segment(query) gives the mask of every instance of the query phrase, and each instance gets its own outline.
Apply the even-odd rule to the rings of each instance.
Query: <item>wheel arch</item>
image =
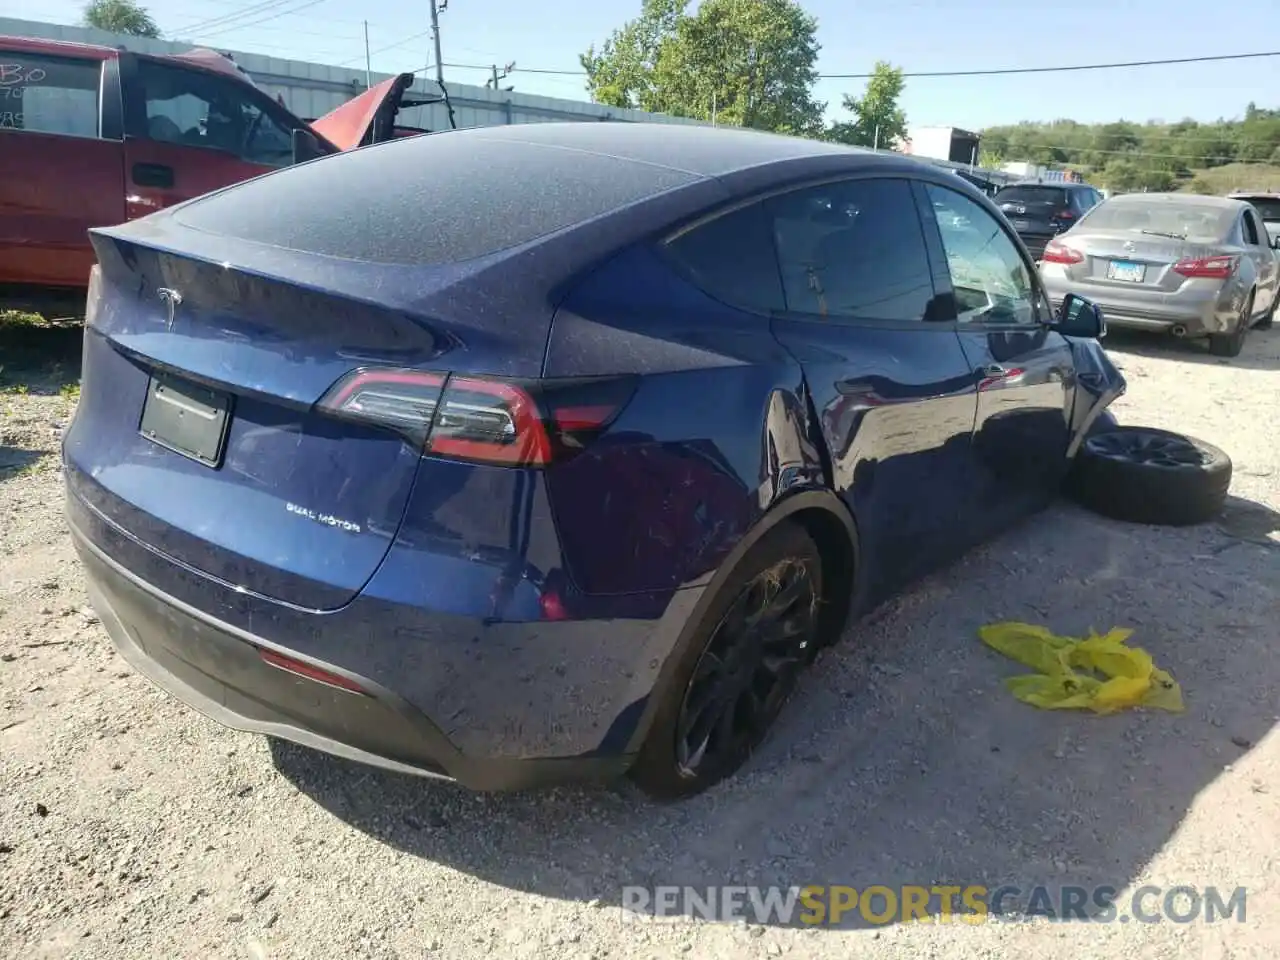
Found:
[[[737,543],[707,582],[660,669],[641,716],[629,739],[627,753],[637,753],[647,736],[683,652],[693,642],[712,602],[755,547],[763,538],[782,524],[791,523],[801,526],[816,543],[823,562],[823,616],[820,628],[820,645],[834,643],[845,629],[857,599],[861,557],[857,524],[848,507],[829,489],[811,488],[784,494]]]

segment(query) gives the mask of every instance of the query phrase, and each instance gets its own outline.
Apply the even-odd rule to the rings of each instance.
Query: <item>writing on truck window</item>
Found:
[[[39,67],[28,67],[18,63],[0,63],[0,88],[6,88],[41,83],[47,76],[47,72]]]
[[[98,98],[101,64],[97,61],[36,55],[19,61],[0,62],[0,130],[6,130],[91,138],[99,136]]]

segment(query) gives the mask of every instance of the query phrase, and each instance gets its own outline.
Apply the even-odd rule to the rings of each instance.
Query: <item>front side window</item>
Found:
[[[787,310],[821,317],[865,320],[922,322],[934,295],[932,276],[919,217],[909,181],[898,179],[871,179],[839,182],[803,189],[769,199],[765,204],[775,243]]]
[[[216,149],[233,155],[247,162],[275,167],[288,165],[292,160],[291,131],[263,108],[247,84],[201,71],[143,61],[139,66],[144,97],[148,137],[154,141]]]
[[[99,98],[101,63],[96,61],[36,55],[0,50],[0,129],[90,138],[99,137]]]
[[[958,321],[964,323],[1032,324],[1048,318],[1049,307],[1034,281],[1031,271],[1011,237],[987,211],[958,192],[929,183],[926,187],[936,217],[953,285]]]

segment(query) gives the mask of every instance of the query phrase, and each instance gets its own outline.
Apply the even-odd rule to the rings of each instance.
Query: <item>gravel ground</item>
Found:
[[[735,780],[682,806],[652,807],[626,785],[488,797],[368,769],[219,727],[156,690],[116,657],[91,610],[62,519],[55,443],[74,406],[75,331],[24,331],[0,342],[0,628],[0,957],[670,957],[991,957],[1268,958],[1280,957],[1280,663],[1280,441],[1280,333],[1256,333],[1238,361],[1220,362],[1201,349],[1113,335],[1109,345],[1131,381],[1119,418],[1188,431],[1220,445],[1236,459],[1231,502],[1220,523],[1187,530],[1124,527],[1064,504],[926,581],[851,629],[846,644],[824,654],[764,748]],[[1212,885],[1249,888],[1247,922],[1129,924],[843,925],[838,930],[700,922],[624,924],[618,904],[624,884],[938,884]],[[979,644],[976,627],[1004,618],[1028,619],[1067,633],[1124,624],[1184,686],[1186,714],[1133,712],[1107,718],[1039,712],[1012,701],[999,682],[1017,669]]]

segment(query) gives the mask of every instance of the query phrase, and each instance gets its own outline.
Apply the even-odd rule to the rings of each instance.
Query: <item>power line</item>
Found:
[[[375,49],[368,54],[369,58],[385,52],[405,46],[430,35],[432,31],[428,30],[412,35],[394,43]],[[334,65],[342,68],[367,58],[363,55]]]
[[[258,25],[280,17],[295,14],[324,2],[326,0],[306,0],[308,1],[287,10],[271,13],[259,19],[246,22],[224,25],[210,32],[202,31],[203,37],[217,36]]]
[[[287,4],[291,0],[260,0],[238,8],[228,13],[187,24],[177,28],[183,31],[201,31],[235,21],[239,21],[242,17],[251,16]]]
[[[904,78],[989,76],[1083,71],[1229,61],[1280,56],[1280,51],[1162,59],[1041,67],[1007,68],[959,71],[903,72]],[[824,74],[820,79],[869,79],[875,74]]]
[[[1060,72],[1080,72],[1084,71],[1245,60],[1280,56],[1280,51],[1269,51],[1194,57],[1053,66],[1001,68],[975,70],[903,72],[903,78],[931,78],[995,76]],[[586,76],[586,71],[580,70],[519,67],[517,72],[558,76]],[[845,79],[868,79],[876,75],[872,73],[830,73],[817,75],[819,80]],[[455,69],[490,70],[490,64],[445,64]]]

